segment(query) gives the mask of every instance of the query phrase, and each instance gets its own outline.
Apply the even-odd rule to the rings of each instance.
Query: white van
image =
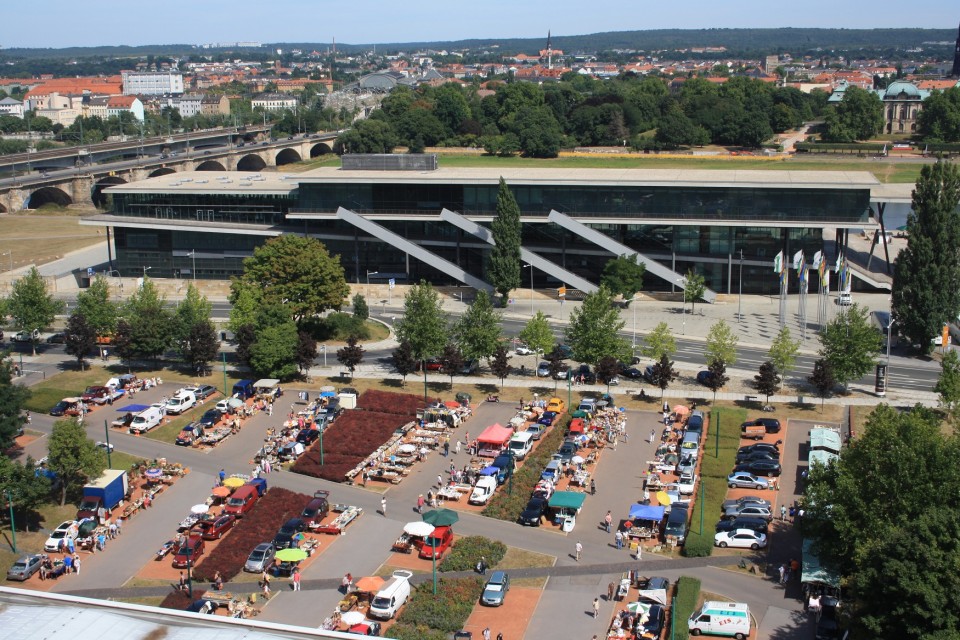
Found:
[[[495,476],[482,476],[477,482],[469,498],[469,503],[477,505],[486,504],[497,488],[497,480]]]
[[[398,570],[393,572],[392,576],[381,588],[372,600],[368,613],[368,617],[388,620],[394,617],[398,611],[409,598],[411,591],[409,580],[413,575],[412,571],[404,570]]]
[[[688,621],[688,628],[692,636],[703,634],[727,636],[743,640],[749,636],[751,629],[751,616],[748,604],[717,601],[706,601],[700,610],[693,613]]]
[[[184,389],[175,396],[167,401],[166,409],[167,413],[178,415],[188,410],[196,405],[196,397],[194,393]]]
[[[151,406],[134,417],[129,429],[131,433],[143,433],[161,424],[165,413],[163,408]]]
[[[509,452],[513,454],[514,458],[518,460],[523,460],[528,453],[532,450],[533,444],[533,434],[529,432],[525,431],[514,435],[508,443],[507,447]]]

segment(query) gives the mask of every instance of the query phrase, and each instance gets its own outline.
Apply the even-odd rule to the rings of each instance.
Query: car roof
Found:
[[[503,582],[507,575],[506,571],[494,571],[491,576],[488,582]]]
[[[272,543],[261,543],[256,546],[254,550],[255,551],[265,551],[273,547]]]

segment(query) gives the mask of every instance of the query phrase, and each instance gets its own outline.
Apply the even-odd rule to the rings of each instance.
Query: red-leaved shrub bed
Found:
[[[324,465],[320,465],[320,440],[314,442],[297,460],[290,470],[295,472],[336,482],[344,482],[346,473],[353,469],[390,438],[395,431],[415,417],[364,410],[346,412],[331,426],[323,434]]]
[[[278,529],[289,519],[299,516],[306,504],[311,500],[310,496],[280,488],[272,488],[258,502],[251,511],[244,515],[223,541],[193,569],[193,580],[211,580],[217,570],[226,582],[241,572],[249,555],[258,544],[272,541]]]
[[[174,591],[168,594],[160,604],[160,608],[168,608],[178,610],[186,610],[189,605],[194,601],[202,598],[205,592],[203,589],[199,589],[194,586],[192,600],[188,591]]]
[[[410,394],[403,394],[370,389],[361,394],[357,403],[357,409],[366,411],[395,414],[407,416],[412,420],[416,417],[417,410],[425,408],[426,404],[421,396]]]

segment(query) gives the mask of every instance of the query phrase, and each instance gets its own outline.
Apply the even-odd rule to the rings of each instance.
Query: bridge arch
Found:
[[[331,146],[326,143],[319,143],[310,148],[310,157],[312,158],[328,154],[333,152]]]
[[[196,167],[195,171],[226,171],[226,169],[220,162],[213,160],[207,160]]]
[[[298,162],[302,160],[301,156],[296,150],[289,148],[282,150],[277,154],[275,164],[278,166]]]
[[[68,206],[73,203],[72,198],[60,188],[47,186],[49,187],[43,187],[33,192],[28,198],[25,209],[39,209],[46,205],[53,204],[62,207]]]
[[[171,174],[176,173],[176,170],[168,167],[162,167],[155,170],[148,175],[148,177],[157,177]]]
[[[249,154],[240,159],[237,164],[237,171],[258,172],[266,168],[267,164],[259,155],[253,154]]]
[[[103,189],[112,185],[125,184],[128,182],[127,181],[117,176],[108,176],[96,182],[92,190],[91,197],[94,206],[101,208],[107,204],[107,196],[103,194]]]

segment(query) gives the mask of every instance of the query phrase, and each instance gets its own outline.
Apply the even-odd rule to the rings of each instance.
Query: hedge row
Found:
[[[885,146],[889,151],[892,147],[892,143],[798,143],[794,146],[798,152],[823,153],[843,153],[882,152]]]
[[[735,408],[716,408],[711,411],[710,418],[702,443],[701,464],[700,472],[701,480],[690,528],[683,549],[683,554],[690,557],[708,556],[712,554],[716,519],[720,516],[723,502],[727,492],[727,477],[735,466],[736,453],[740,444],[740,432],[739,425],[747,419],[746,410]],[[717,446],[717,435],[719,429],[719,450]],[[703,524],[702,532],[700,526],[701,520]]]
[[[678,640],[685,640],[689,637],[686,622],[698,606],[701,586],[700,580],[689,576],[681,576],[677,583],[675,603],[672,611],[674,636]]]
[[[563,441],[572,417],[568,414],[563,414],[546,435],[542,437],[538,446],[532,453],[528,454],[522,466],[514,473],[511,493],[505,485],[492,498],[482,513],[486,516],[512,522],[517,521],[521,513],[524,509],[541,477],[542,472]]]
[[[446,572],[465,571],[474,569],[481,558],[485,558],[488,567],[496,566],[502,559],[506,553],[507,547],[504,543],[481,536],[469,536],[458,539],[439,566],[439,571]]]
[[[438,583],[437,594],[434,596],[432,581],[428,581],[416,587],[409,602],[404,608],[398,619],[397,624],[390,629],[390,636],[399,640],[445,640],[450,634],[463,628],[482,592],[484,583],[480,577],[473,578],[441,579]]]

